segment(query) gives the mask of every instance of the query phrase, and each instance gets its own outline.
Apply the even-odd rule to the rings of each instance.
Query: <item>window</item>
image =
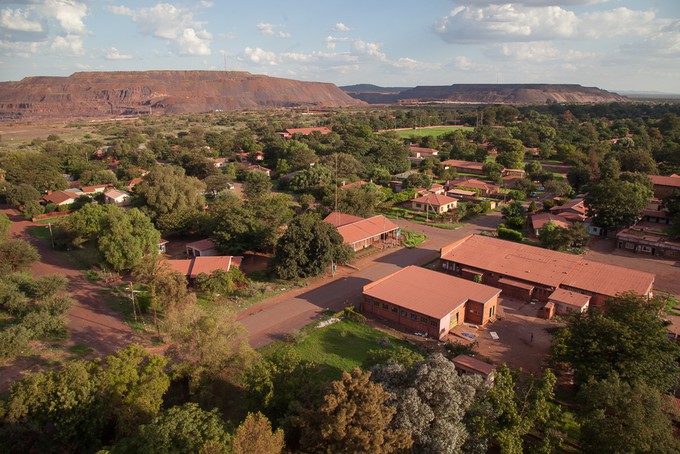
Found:
[[[418,318],[417,314],[411,313],[410,315],[412,320],[416,320],[416,322]]]
[[[438,321],[434,320],[433,320],[430,322],[431,326],[436,327],[438,326]]]
[[[402,309],[400,313],[400,314],[402,317],[406,317],[407,315],[407,311]]]
[[[382,306],[383,310],[387,310],[389,309],[389,305],[387,303],[383,303]]]
[[[392,312],[396,313],[398,312],[398,308],[395,306],[393,306],[391,310],[392,310]]]
[[[375,306],[379,306],[380,303],[378,301],[374,300],[373,301],[373,305]]]
[[[421,323],[426,323],[428,322],[428,318],[423,316],[421,316]]]
[[[630,242],[626,242],[625,244],[625,248],[628,249],[635,249],[635,244]]]

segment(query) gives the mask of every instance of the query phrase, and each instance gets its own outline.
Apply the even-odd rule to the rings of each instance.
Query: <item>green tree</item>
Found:
[[[145,210],[160,229],[167,230],[171,227],[180,230],[186,226],[186,222],[192,219],[193,215],[205,207],[205,200],[202,194],[206,186],[196,178],[186,176],[183,168],[172,166],[158,166],[153,168],[135,188],[136,193],[140,196],[140,201]],[[179,217],[185,222],[177,222]]]
[[[635,183],[619,180],[602,180],[589,186],[588,191],[584,201],[588,211],[588,215],[593,217],[594,224],[607,229],[630,226],[640,217],[641,212],[653,198],[653,191],[641,183]]]
[[[658,390],[642,381],[629,382],[622,380],[615,374],[602,380],[588,382],[581,391],[579,396],[585,407],[585,413],[580,432],[580,444],[585,452],[612,453],[654,452],[663,453],[680,453],[680,445],[673,435],[674,431],[671,419],[666,411],[662,396]]]
[[[11,205],[18,206],[22,205],[31,201],[38,201],[41,197],[40,192],[30,184],[26,183],[20,183],[20,184],[9,187],[6,193],[7,202]]]
[[[283,451],[284,445],[284,434],[282,429],[273,430],[270,421],[263,415],[259,412],[256,413],[248,413],[247,417],[239,426],[236,430],[232,439],[232,452],[235,454],[249,454],[253,453],[264,454],[279,454]]]
[[[369,183],[360,187],[352,187],[344,189],[338,191],[338,211],[344,213],[367,218],[375,215],[375,211],[382,199],[382,194],[375,185]],[[330,198],[326,201],[328,205],[333,206],[333,202]]]
[[[256,362],[243,373],[241,380],[247,390],[251,408],[263,412],[272,421],[281,426],[286,424],[286,419],[291,413],[294,406],[307,406],[319,395],[318,364],[301,359],[289,350],[279,355]]]
[[[40,260],[40,255],[35,247],[24,239],[12,239],[0,244],[0,269],[4,272],[14,272],[28,269],[32,264]]]
[[[208,175],[203,181],[206,186],[206,191],[215,195],[219,192],[227,188],[230,183],[232,182],[232,178],[228,175],[224,174]]]
[[[328,269],[332,262],[339,264],[346,263],[352,256],[352,250],[343,243],[343,238],[338,232],[336,227],[331,224],[324,222],[317,216],[311,213],[306,213],[297,217],[289,224],[288,228],[277,244],[272,265],[275,274],[283,279],[292,279],[317,275]]]
[[[495,161],[507,168],[515,169],[522,168],[523,164],[522,163],[526,149],[522,142],[516,139],[502,138],[496,140],[495,143],[498,153]]]
[[[360,452],[383,453],[397,452],[411,447],[412,441],[406,432],[391,429],[390,424],[397,410],[384,404],[390,396],[380,385],[370,381],[370,373],[355,369],[350,373],[344,372],[342,380],[332,382],[329,390],[318,408],[304,409],[296,419],[296,423],[301,433],[300,444],[303,451],[312,453],[319,452],[355,453]]]
[[[5,213],[0,213],[0,244],[8,240],[11,230],[12,222],[9,218]]]
[[[196,278],[195,283],[198,288],[214,297],[218,295],[227,296],[231,295],[240,287],[244,287],[248,285],[248,280],[241,270],[235,266],[231,266],[229,271],[221,270],[216,270],[210,275],[203,273],[199,274]]]
[[[588,243],[590,236],[582,223],[577,223],[571,224],[568,228],[557,226],[554,222],[549,221],[540,228],[538,237],[542,246],[549,249],[560,251],[567,251],[573,249],[580,252]]]
[[[102,221],[102,232],[98,241],[98,248],[105,260],[115,271],[119,271],[132,269],[138,265],[143,256],[157,250],[160,239],[160,233],[156,230],[148,217],[136,208],[126,210],[120,208],[109,211]]]
[[[658,300],[647,301],[645,297],[631,293],[624,293],[616,297],[610,299],[605,303],[604,310],[595,310],[587,315],[579,314],[570,319],[566,327],[558,332],[552,348],[552,357],[556,361],[570,364],[574,371],[575,382],[580,385],[592,380],[602,380],[616,373],[623,382],[631,383],[641,379],[663,393],[676,382],[680,367],[676,359],[680,349],[676,344],[668,341],[666,325],[658,315],[663,303]]]
[[[171,311],[167,314],[165,320],[165,327],[173,343],[168,350],[169,356],[180,363],[180,370],[189,378],[192,391],[201,391],[201,387],[208,382],[244,370],[253,360],[254,352],[248,343],[244,328],[236,321],[233,313],[226,308],[217,308],[210,313],[196,306],[188,306]]]
[[[123,453],[137,453],[142,452],[155,454],[174,453],[220,453],[227,452],[229,438],[224,426],[224,422],[216,408],[211,411],[202,410],[196,403],[187,403],[180,406],[173,407],[157,417],[150,423],[140,427],[138,433],[115,444],[111,450],[112,454]]]
[[[505,220],[508,227],[515,230],[523,230],[526,220],[526,211],[522,205],[522,202],[516,201],[502,207],[502,216]]]
[[[416,173],[408,176],[404,183],[404,189],[413,188],[420,188],[429,189],[432,185],[432,177],[428,175],[421,173]]]
[[[25,218],[30,220],[34,218],[39,215],[43,214],[45,211],[43,206],[36,200],[30,200],[24,204],[22,212]]]
[[[255,201],[260,200],[271,193],[272,185],[270,177],[266,173],[258,171],[247,172],[244,180],[243,189],[244,194],[249,201]]]
[[[503,365],[495,371],[494,385],[485,397],[476,403],[468,416],[468,424],[472,438],[469,444],[485,451],[489,442],[498,446],[503,453],[518,454],[524,452],[525,436],[532,431],[539,430],[544,432],[541,451],[550,452],[559,447],[563,435],[553,432],[560,415],[560,408],[550,403],[554,398],[554,387],[557,379],[548,368],[540,378],[529,376],[522,377],[520,373],[513,373],[507,366]],[[547,429],[553,429],[552,434]]]

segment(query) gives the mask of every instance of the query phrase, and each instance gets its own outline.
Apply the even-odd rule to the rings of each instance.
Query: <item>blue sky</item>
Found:
[[[367,83],[385,86],[444,85],[455,83],[573,83],[613,90],[648,90],[680,93],[680,0],[526,0],[510,3],[497,0],[287,0],[188,0],[163,2],[139,0],[0,0],[0,80],[16,80],[33,75],[66,75],[79,71],[178,69],[216,70],[229,69],[296,79],[330,82],[340,85]]]

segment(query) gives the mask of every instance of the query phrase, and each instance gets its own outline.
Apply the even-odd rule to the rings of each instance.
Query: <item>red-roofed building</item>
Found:
[[[446,160],[442,162],[444,169],[454,168],[457,172],[463,173],[480,175],[484,175],[483,167],[485,163],[481,162],[477,162],[458,160]]]
[[[585,206],[583,198],[575,198],[562,205],[557,205],[550,208],[550,213],[552,214],[561,216],[569,221],[578,222],[576,221],[584,222],[587,218],[587,209]]]
[[[212,239],[205,239],[197,241],[186,244],[186,256],[189,257],[214,256],[218,255],[218,251]]]
[[[500,187],[489,182],[488,182],[474,178],[462,177],[452,180],[448,180],[445,186],[448,191],[455,188],[460,189],[473,189],[481,195],[484,196],[489,196],[497,193],[500,191]]]
[[[617,244],[617,248],[631,252],[656,256],[672,259],[680,258],[680,242],[671,239],[664,231],[664,225],[646,222],[640,222],[628,228],[622,230],[616,234]]]
[[[484,378],[486,384],[492,384],[494,380],[494,374],[496,367],[492,365],[480,360],[467,355],[459,355],[451,360],[457,371],[460,375],[478,375]]]
[[[413,209],[422,211],[431,212],[438,214],[443,214],[456,208],[458,203],[458,199],[435,193],[430,193],[411,200],[411,205]]]
[[[89,186],[85,186],[81,188],[82,192],[87,195],[91,195],[95,194],[102,193],[108,189],[109,188],[113,187],[113,185],[109,184],[100,184],[102,185]]]
[[[390,240],[394,241],[398,227],[389,219],[381,215],[374,216],[366,219],[360,217],[334,212],[325,217],[324,221],[336,226],[345,243],[349,245],[355,252],[373,245],[379,245],[386,241]]]
[[[648,175],[651,180],[653,184],[654,194],[655,198],[660,199],[664,199],[671,195],[674,189],[680,189],[680,176],[674,175],[669,176],[653,175]]]
[[[78,197],[75,193],[58,190],[50,193],[42,197],[42,200],[48,203],[52,203],[59,206],[69,205],[75,202]]]
[[[418,159],[432,158],[438,156],[439,151],[435,149],[416,146],[414,145],[410,145],[409,149],[411,157]]]
[[[218,270],[229,271],[232,266],[240,267],[242,256],[197,256],[189,259],[173,260],[167,260],[168,265],[170,270],[176,271],[184,275],[191,281],[201,274],[205,274],[209,275]]]
[[[552,213],[541,212],[531,216],[532,232],[538,238],[540,230],[545,224],[549,222],[553,222],[556,226],[564,228],[569,228],[570,225],[566,218],[558,215],[550,214]]]
[[[416,332],[425,333],[437,339],[441,339],[447,335],[452,328],[464,322],[482,325],[495,318],[500,289],[458,278],[417,266],[409,266],[365,286],[363,292],[362,311],[367,315],[371,315],[391,321]]]
[[[143,181],[143,178],[139,177],[135,178],[134,178],[128,181],[126,184],[128,190],[133,190],[133,189],[135,186]]]
[[[247,166],[244,170],[247,172],[262,172],[266,174],[267,176],[271,176],[271,170],[267,168],[260,165],[255,164]]]
[[[324,135],[332,132],[329,128],[325,127],[312,127],[308,128],[290,128],[276,133],[286,140],[292,138],[294,134],[309,135],[315,133]]]
[[[555,306],[555,313],[558,315],[568,315],[572,313],[583,313],[587,311],[592,296],[576,292],[558,288],[548,297],[548,302],[552,302]]]
[[[479,235],[471,235],[440,249],[440,269],[445,272],[468,279],[480,276],[483,283],[502,289],[504,296],[513,297],[527,301],[535,299],[547,303],[551,295],[559,288],[591,296],[591,305],[601,306],[605,300],[622,292],[631,291],[649,298],[651,295],[655,278],[653,274],[584,259],[579,256]]]

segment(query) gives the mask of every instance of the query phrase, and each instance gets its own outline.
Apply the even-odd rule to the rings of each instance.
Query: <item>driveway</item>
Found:
[[[358,270],[345,268],[333,278],[328,277],[320,279],[305,289],[281,295],[257,304],[241,312],[238,318],[248,332],[251,345],[258,348],[281,339],[287,334],[299,329],[310,323],[326,309],[338,311],[350,304],[360,302],[363,286],[409,265],[422,265],[438,258],[440,248],[465,236],[487,230],[494,230],[501,219],[499,212],[493,212],[486,216],[478,216],[461,228],[454,230],[440,229],[399,219],[398,224],[400,228],[426,233],[427,239],[420,247],[411,249],[402,248],[367,257],[357,263]]]

